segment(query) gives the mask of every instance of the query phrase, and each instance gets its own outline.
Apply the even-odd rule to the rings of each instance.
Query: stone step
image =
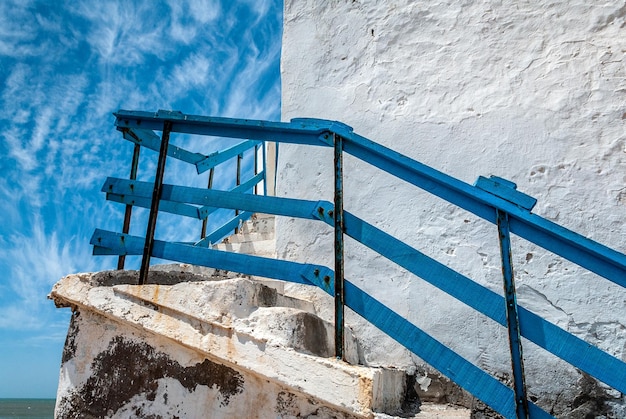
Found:
[[[274,239],[268,240],[246,241],[233,243],[229,242],[224,242],[213,245],[212,249],[219,250],[252,255],[275,258],[276,254],[276,243]]]
[[[276,244],[274,236],[275,218],[273,215],[254,213],[250,219],[242,223],[237,233],[227,237],[219,243],[213,245],[212,248],[217,250],[275,258],[276,256]]]
[[[214,249],[267,257],[276,258],[276,248],[274,232],[275,221],[274,216],[265,214],[255,214],[251,219],[243,223],[237,234],[230,235],[220,243],[213,246]],[[412,416],[405,414],[401,417],[420,419],[470,419],[472,410],[461,407],[435,403],[422,403],[419,407],[419,412]],[[313,302],[293,297],[285,296],[285,282],[263,278],[254,278],[255,281],[276,290],[280,299],[280,306],[299,308],[310,313],[315,313],[315,306]],[[381,418],[396,418],[394,416],[383,413],[374,413],[374,417]]]
[[[261,394],[270,401],[260,405],[256,418],[300,416],[307,410],[334,412],[328,417],[361,418],[373,417],[375,412],[395,412],[399,410],[405,395],[406,375],[402,370],[363,367],[336,360],[332,355],[332,327],[311,313],[293,308],[276,306],[279,301],[276,291],[246,278],[204,278],[182,272],[161,272],[151,271],[150,283],[142,286],[128,285],[129,271],[114,271],[106,273],[69,275],[54,286],[51,296],[59,306],[70,306],[81,313],[81,319],[100,315],[97,329],[91,338],[72,336],[74,340],[86,339],[91,346],[89,359],[82,359],[82,373],[78,373],[74,364],[62,366],[62,376],[69,394],[58,394],[60,399],[87,388],[92,380],[112,380],[109,375],[89,378],[98,372],[87,366],[107,357],[133,334],[133,340],[126,343],[127,349],[146,348],[143,353],[155,357],[155,362],[178,357],[207,359],[214,365],[221,365],[236,372],[235,383],[220,382],[222,388],[238,387],[231,395],[232,402],[227,411],[233,414],[236,405],[246,405]],[[154,383],[157,392],[167,392],[161,399],[148,398],[152,411],[169,409],[166,396],[181,385],[150,376],[136,378]],[[210,412],[220,410],[220,399],[207,400],[183,393],[176,397],[180,406],[206,404]],[[120,409],[146,409],[146,395],[142,393],[132,397]],[[347,345],[347,352],[358,355],[355,342]],[[107,338],[92,338],[105,332],[112,335]],[[148,375],[162,370],[146,368]],[[172,368],[172,362],[167,361],[163,367]],[[189,387],[192,383],[185,381],[184,386]],[[181,355],[181,351],[195,355]],[[77,334],[88,332],[76,330]]]
[[[227,243],[231,244],[240,243],[261,241],[272,240],[274,239],[274,232],[257,233],[259,232],[244,232],[240,231],[239,233],[230,235],[224,239],[221,243]]]
[[[244,222],[240,228],[240,234],[249,234],[254,233],[265,234],[269,234],[273,235],[275,230],[275,216],[270,214],[254,213],[250,219]]]
[[[422,403],[420,406],[420,412],[414,417],[417,419],[471,419],[471,409],[447,405],[428,403]]]

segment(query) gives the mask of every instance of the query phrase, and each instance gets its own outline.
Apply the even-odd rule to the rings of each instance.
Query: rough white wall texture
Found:
[[[394,2],[285,0],[282,64],[283,118],[310,117],[338,120],[352,126],[356,132],[471,184],[480,175],[496,175],[514,181],[522,191],[539,199],[533,212],[622,252],[626,251],[626,5],[625,1],[443,2],[400,0]],[[349,157],[345,162],[345,208],[502,295],[502,283],[495,227]],[[519,303],[616,357],[626,360],[626,291],[522,240],[514,239],[514,261]],[[510,373],[506,330],[350,240],[346,246],[346,277],[473,362],[500,377]],[[277,196],[332,200],[332,150],[281,144],[279,151]],[[586,393],[579,372],[525,342],[527,381],[530,393],[558,415],[572,414],[582,403],[579,394]],[[277,226],[277,256],[332,265],[332,231],[326,227],[298,220],[279,219]],[[420,360],[377,335],[376,331],[353,316],[347,318],[361,339],[362,363],[410,368],[422,365]],[[621,394],[600,388],[604,400],[590,410],[601,416],[606,408],[625,416]]]

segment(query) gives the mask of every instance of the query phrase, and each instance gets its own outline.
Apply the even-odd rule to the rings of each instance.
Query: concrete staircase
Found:
[[[237,234],[234,234],[226,238],[222,242],[212,245],[214,249],[219,250],[230,251],[238,253],[251,254],[267,257],[276,257],[275,224],[275,218],[273,215],[261,214],[254,214],[251,219],[241,224]]]
[[[284,282],[247,276],[193,265],[176,264],[151,267],[147,285],[138,285],[137,271],[111,271],[70,275],[56,283],[50,295],[58,307],[72,307],[73,315],[64,350],[57,396],[56,417],[148,418],[152,417],[271,418],[425,418],[469,419],[468,409],[419,402],[407,386],[407,375],[403,370],[359,365],[358,340],[346,330],[346,362],[334,359],[333,324],[317,315],[316,305],[321,301],[332,305],[330,298],[317,288],[301,285],[309,292],[320,291],[318,301],[308,300],[286,292]],[[275,255],[274,217],[258,214],[242,225],[238,232],[213,248],[271,257]]]
[[[275,215],[257,214],[253,215],[251,219],[243,223],[236,234],[231,235],[220,243],[214,245],[213,249],[276,258]],[[422,402],[411,412],[405,399],[404,404],[405,411],[399,416],[394,416],[387,413],[373,412],[374,417],[385,418],[405,417],[428,419],[442,418],[455,419],[467,419],[471,417],[471,411],[467,408],[432,402]],[[310,293],[295,292],[298,298],[290,297],[284,282],[265,278],[253,278],[265,285],[277,290],[284,300],[283,304],[290,302],[292,306],[316,315],[315,303],[301,297]],[[358,344],[357,340],[351,333],[346,333],[347,359],[351,364],[358,364],[357,348]],[[436,399],[442,395],[432,396],[429,391],[418,390],[426,400]],[[397,394],[393,397],[406,397],[406,384],[399,384],[405,396]],[[302,287],[296,284],[291,284],[289,288]],[[398,409],[400,404],[389,410]],[[333,327],[329,323],[327,327]],[[436,385],[432,387],[443,387]]]

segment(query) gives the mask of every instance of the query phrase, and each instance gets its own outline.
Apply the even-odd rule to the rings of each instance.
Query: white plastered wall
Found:
[[[340,120],[362,135],[471,184],[480,175],[496,175],[514,181],[520,190],[539,199],[533,212],[625,253],[626,249],[626,7],[623,2],[433,2],[402,0],[392,2],[285,0],[282,62],[282,114],[285,121],[298,116]],[[499,253],[494,226],[352,158],[346,156],[344,208],[502,295]],[[514,238],[514,261],[519,303],[567,330],[626,361],[626,291],[520,239]],[[510,373],[506,330],[350,240],[346,243],[346,277],[476,364],[499,376]],[[332,150],[281,144],[278,159],[277,196],[332,200]],[[318,223],[280,218],[277,223],[277,256],[332,266],[332,230]],[[527,380],[531,393],[550,398],[571,397],[578,373],[525,341]],[[378,335],[377,331],[350,314],[347,321],[361,337],[363,363],[411,368],[422,361]]]

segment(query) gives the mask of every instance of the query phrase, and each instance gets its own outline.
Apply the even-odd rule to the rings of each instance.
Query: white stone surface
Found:
[[[226,238],[221,242],[212,246],[217,250],[228,251],[238,253],[253,254],[259,256],[275,258],[276,254],[275,230],[274,226],[275,222],[274,216],[263,214],[253,214],[252,218],[243,223],[237,233]]]
[[[540,0],[535,2],[440,2],[401,0],[392,2],[286,0],[282,60],[282,118],[309,117],[339,120],[353,127],[356,132],[471,184],[480,175],[497,175],[516,182],[520,190],[539,199],[534,212],[622,252],[626,251],[626,7],[622,1],[573,2]],[[495,227],[348,156],[345,171],[345,208],[502,295],[499,255]],[[524,241],[515,238],[513,255],[520,303],[576,335],[626,361],[626,291]],[[346,272],[349,279],[475,363],[497,375],[510,374],[508,347],[505,330],[350,240],[346,245]],[[278,159],[277,196],[332,200],[332,150],[281,144]],[[527,382],[531,393],[561,414],[577,393],[579,372],[525,342]],[[277,218],[277,255],[281,258],[332,265],[332,229],[314,222]],[[362,360],[369,364],[410,368],[422,362],[381,336],[379,332],[353,316],[347,317],[363,347]],[[285,290],[297,296],[301,289],[292,285]]]
[[[375,411],[392,413],[399,409],[404,398],[405,374],[402,370],[363,367],[336,360],[333,356],[332,326],[311,313],[294,307],[279,307],[276,291],[248,278],[206,278],[201,282],[187,282],[202,278],[178,271],[150,273],[153,283],[140,286],[124,284],[132,275],[125,272],[68,275],[56,284],[51,294],[58,306],[72,306],[80,315],[69,335],[72,356],[64,356],[58,396],[62,412],[71,400],[84,399],[85,389],[106,385],[110,379],[101,364],[106,357],[113,359],[107,365],[125,362],[122,354],[141,355],[133,365],[148,370],[152,361],[179,372],[184,367],[197,367],[204,359],[227,368],[229,377],[239,374],[241,385],[226,393],[222,382],[218,394],[212,388],[198,393],[178,388],[193,377],[192,373],[181,374],[176,381],[170,372],[156,377],[157,384],[137,392],[136,398],[117,405],[106,417],[126,417],[135,409],[140,408],[146,418],[151,413],[178,414],[198,403],[214,417],[244,417],[242,407],[258,404],[258,417],[290,416],[279,401],[281,394],[295,394],[289,408],[299,415],[326,409],[331,417],[371,417]],[[356,343],[348,338],[348,359],[358,360]],[[155,381],[155,372],[137,374],[137,380]],[[160,395],[171,402],[166,409],[162,402],[152,403]],[[257,397],[265,393],[270,401],[256,403]],[[224,394],[237,400],[224,402]],[[191,418],[203,416],[188,411]],[[173,368],[171,358],[177,361]]]
[[[217,376],[213,385],[193,385],[193,369],[207,362],[205,354],[187,346],[174,344],[168,339],[88,310],[81,310],[79,315],[72,321],[76,334],[72,336],[77,354],[62,365],[57,401],[56,418],[105,417],[114,419],[160,417],[213,418],[255,417],[260,418],[292,417],[297,415],[326,418],[352,418],[357,417],[323,404],[317,400],[262,376],[233,368],[228,370],[233,375],[228,379],[236,381],[234,388],[229,388],[221,377]],[[138,374],[130,370],[132,365],[120,358],[125,356],[143,371]],[[135,386],[124,383],[123,376],[144,382]],[[183,370],[183,374],[175,375],[175,369]],[[149,380],[148,373],[159,379]],[[80,410],[81,403],[89,406]]]

